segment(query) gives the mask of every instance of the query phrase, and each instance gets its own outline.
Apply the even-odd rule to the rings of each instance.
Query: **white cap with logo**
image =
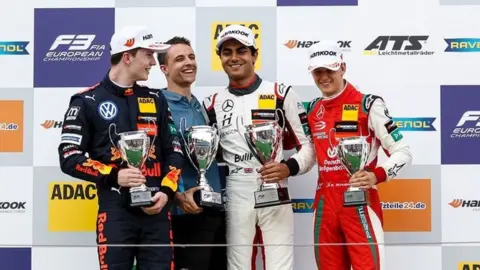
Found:
[[[110,51],[111,55],[112,55],[138,48],[143,48],[155,51],[156,52],[162,52],[167,50],[171,46],[155,40],[153,35],[146,26],[128,26],[123,28],[119,31],[114,33],[111,39],[110,46]]]
[[[252,30],[247,27],[240,25],[238,25],[234,24],[236,25],[231,25],[223,29],[219,35],[218,40],[216,45],[216,49],[219,50],[219,49],[224,42],[231,39],[234,39],[238,41],[244,45],[248,47],[253,47],[257,49],[255,42],[254,34]]]
[[[333,71],[339,70],[341,65],[344,61],[343,60],[343,53],[340,47],[336,41],[327,40],[321,41],[313,45],[309,49],[309,64],[308,71],[311,72],[316,69],[321,67],[329,69]]]

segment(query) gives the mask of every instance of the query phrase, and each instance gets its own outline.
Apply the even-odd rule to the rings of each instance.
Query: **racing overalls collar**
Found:
[[[111,93],[120,96],[128,96],[133,95],[133,88],[135,88],[136,84],[135,84],[131,87],[122,87],[114,83],[109,77],[108,72],[107,74],[103,80],[102,83],[103,86],[104,84],[105,89]]]
[[[340,103],[343,103],[355,90],[351,84],[348,81],[344,80],[345,86],[340,92],[330,97],[326,97],[322,99],[322,103],[325,107],[329,107],[334,106]]]
[[[255,74],[255,75],[251,82],[244,87],[238,87],[231,84],[228,87],[228,91],[232,94],[236,96],[241,96],[250,94],[257,90],[261,83],[262,83],[262,79],[257,75],[259,74]]]

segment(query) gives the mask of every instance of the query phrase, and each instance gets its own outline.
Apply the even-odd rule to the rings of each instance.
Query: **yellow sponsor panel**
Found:
[[[276,98],[274,94],[260,94],[258,97],[258,108],[261,109],[275,109],[276,107]]]
[[[462,262],[458,263],[458,265],[457,270],[480,270],[480,261],[476,261],[478,262]]]
[[[358,121],[358,117],[359,105],[357,104],[345,104],[343,105],[342,116],[342,121]]]
[[[142,113],[156,113],[156,109],[155,102],[153,98],[138,98],[139,111]]]
[[[48,227],[50,232],[78,232],[95,231],[96,225],[96,219],[98,208],[96,186],[90,183],[76,182],[51,182],[49,185],[48,218]]]
[[[255,36],[256,45],[259,50],[258,52],[259,54],[256,62],[255,63],[255,68],[257,71],[261,69],[262,62],[261,59],[261,42],[262,38],[261,31],[261,22],[213,22],[211,28],[212,45],[211,46],[212,50],[211,57],[212,57],[211,62],[211,67],[213,71],[223,71],[220,59],[216,52],[216,43],[222,30],[230,25],[235,24],[239,24],[247,27],[251,29]]]

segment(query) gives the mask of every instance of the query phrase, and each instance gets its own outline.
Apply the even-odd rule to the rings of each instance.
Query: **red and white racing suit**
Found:
[[[385,270],[384,251],[384,246],[377,243],[384,243],[383,222],[381,205],[376,187],[367,190],[368,205],[355,207],[343,206],[344,193],[349,186],[350,176],[340,163],[335,148],[332,149],[330,141],[335,147],[336,141],[332,136],[337,138],[362,135],[367,136],[371,149],[365,170],[373,172],[380,183],[390,180],[411,163],[412,156],[409,147],[404,141],[399,129],[394,123],[382,98],[372,95],[364,95],[354,88],[350,83],[346,83],[344,90],[336,96],[328,98],[319,98],[311,102],[308,111],[308,119],[315,147],[319,173],[319,177],[314,206],[314,237],[316,245],[315,253],[318,269],[325,270],[358,270]],[[377,155],[380,147],[384,149],[389,158],[381,165],[377,165]]]
[[[289,168],[292,176],[304,174],[312,168],[315,161],[313,148],[308,129],[306,111],[295,92],[289,87],[279,84],[266,81],[256,76],[250,85],[242,90],[231,86],[205,99],[204,104],[211,125],[216,123],[220,136],[220,143],[223,159],[228,166],[229,174],[226,179],[226,199],[228,258],[228,270],[243,270],[251,268],[252,252],[252,246],[256,232],[256,225],[261,231],[261,237],[264,244],[265,258],[265,265],[267,270],[293,270],[293,212],[291,204],[254,209],[255,201],[254,192],[260,189],[261,175],[256,170],[262,168],[262,164],[254,158],[243,136],[246,129],[242,126],[263,121],[276,120],[275,108],[281,109],[284,113],[286,120],[286,129],[296,143],[297,153],[293,154],[288,160],[283,161],[283,151],[282,146],[275,160],[279,162],[285,162]],[[287,186],[287,178],[278,183],[282,186]],[[237,117],[240,124],[237,129]],[[240,122],[243,117],[243,125]]]

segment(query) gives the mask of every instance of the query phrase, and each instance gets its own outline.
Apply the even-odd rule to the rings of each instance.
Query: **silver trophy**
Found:
[[[156,136],[153,139],[151,144],[147,131],[141,130],[124,132],[117,134],[116,131],[116,126],[113,122],[109,127],[109,134],[112,145],[121,153],[122,160],[126,162],[130,165],[141,170],[147,160],[150,150],[154,143]],[[129,191],[130,193],[130,206],[135,207],[147,207],[153,205],[152,198],[153,192],[158,190],[158,188],[150,188],[143,184],[141,186],[135,187],[130,187]],[[117,144],[113,142],[110,130],[113,126],[115,129],[114,134],[119,137]]]
[[[188,158],[192,165],[197,171],[199,175],[198,186],[203,188],[194,194],[194,199],[199,206],[203,206],[215,208],[223,208],[223,203],[222,194],[214,191],[214,190],[208,183],[208,181],[205,175],[208,169],[216,157],[220,138],[215,127],[204,125],[191,126],[187,130],[186,125],[186,120],[183,116],[180,120],[180,132],[184,145],[184,149]]]
[[[363,170],[367,163],[370,151],[370,145],[367,141],[368,137],[362,136],[355,136],[351,137],[347,137],[336,139],[338,143],[335,149],[339,160],[343,166],[351,176],[357,172]],[[360,188],[350,186],[344,194],[344,206],[358,206],[367,205],[367,200],[366,191]],[[333,150],[333,145],[331,145],[331,146]]]
[[[263,165],[274,161],[278,155],[282,143],[284,127],[281,127],[278,122],[278,116],[276,121],[265,121],[258,123],[244,126],[245,130],[243,136],[253,156]],[[285,204],[290,204],[291,202],[287,187],[283,187],[276,183],[270,184],[262,183],[258,191],[254,192],[255,200],[255,209]],[[238,122],[239,118],[237,118],[237,129],[240,133],[240,128]],[[277,109],[276,112],[280,113],[283,116],[282,110]],[[285,118],[283,117],[283,122],[285,125]]]

